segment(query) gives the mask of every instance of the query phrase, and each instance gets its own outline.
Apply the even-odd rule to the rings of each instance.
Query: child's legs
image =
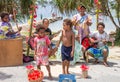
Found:
[[[46,68],[48,72],[49,77],[51,78],[52,77],[51,74],[50,66],[48,65],[46,65]]]
[[[41,64],[41,57],[37,56],[36,59],[37,69],[41,70],[41,66],[40,68]]]
[[[41,70],[41,66],[39,65],[37,65],[37,69]]]
[[[66,60],[65,60],[63,61],[62,62],[62,69],[64,75],[65,73],[65,72]]]
[[[69,69],[70,61],[66,61],[66,74],[69,74]]]
[[[62,62],[63,60],[62,64],[63,74],[67,74],[68,70],[69,62],[67,61],[72,60],[73,60],[73,56],[72,58],[71,55],[70,55],[72,50],[72,46],[68,47],[67,47],[63,45],[62,46],[61,50],[62,56]],[[67,71],[66,72],[66,70],[67,70]]]

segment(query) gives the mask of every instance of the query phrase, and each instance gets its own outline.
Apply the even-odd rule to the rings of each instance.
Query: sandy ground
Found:
[[[76,78],[76,82],[120,82],[120,47],[112,47],[114,48],[110,48],[110,54],[108,60],[108,64],[109,62],[110,67],[106,67],[101,63],[97,64],[93,64],[92,59],[91,62],[87,65],[89,66],[88,75],[89,73],[89,78],[85,79],[81,78],[81,71],[80,67],[83,62],[84,64],[84,62],[81,58],[80,62],[75,65],[71,65],[70,68],[70,72],[71,74],[75,74]],[[0,82],[28,82],[27,77],[26,67],[24,66],[31,64],[35,66],[36,68],[35,63],[35,61],[29,63],[25,63],[21,66],[5,67],[0,67]],[[45,75],[43,82],[58,82],[59,76],[62,72],[61,66],[61,62],[59,61],[51,61],[55,64],[53,65],[51,65],[51,70],[53,78],[53,80],[48,80],[46,68],[43,66],[42,65],[42,69],[44,73],[44,77]]]

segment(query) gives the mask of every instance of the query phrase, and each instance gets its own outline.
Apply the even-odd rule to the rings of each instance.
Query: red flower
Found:
[[[26,68],[29,69],[33,69],[34,68],[33,65],[27,65]]]
[[[32,16],[35,18],[38,16],[36,15]]]
[[[84,64],[83,64],[79,67],[83,70],[81,71],[85,71],[88,70],[88,66],[87,66]]]
[[[36,20],[32,20],[35,22],[36,22]]]
[[[35,8],[38,9],[38,6],[36,4]]]
[[[98,4],[98,0],[94,0],[94,3],[97,4]]]
[[[29,73],[28,76],[28,80],[38,80],[40,78],[42,81],[43,77],[43,72],[38,70],[33,70],[33,72]]]

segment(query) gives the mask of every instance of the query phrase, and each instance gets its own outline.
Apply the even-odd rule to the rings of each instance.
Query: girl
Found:
[[[49,39],[45,34],[45,27],[44,26],[39,24],[37,27],[38,27],[37,30],[38,35],[39,36],[35,37],[34,42],[34,46],[35,52],[34,57],[36,61],[37,65],[37,68],[40,69],[41,69],[40,65],[41,67],[41,64],[46,66],[48,72],[49,78],[50,79],[52,79],[51,72],[50,73],[50,68],[48,58],[48,47],[49,45],[50,49],[52,49],[50,45],[50,43],[51,43]]]
[[[9,14],[7,13],[2,13],[1,16],[1,21],[2,21],[0,25],[0,39],[10,38],[14,38],[18,36],[19,36],[19,34],[22,28],[20,27],[19,26],[18,31],[14,31],[12,28],[11,24],[8,22],[10,21]]]

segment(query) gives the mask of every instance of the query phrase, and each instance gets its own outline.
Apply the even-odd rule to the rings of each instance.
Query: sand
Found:
[[[110,64],[110,67],[106,67],[101,63],[97,64],[93,64],[92,59],[91,61],[88,65],[89,68],[88,73],[89,77],[87,79],[81,78],[81,71],[80,66],[85,62],[81,59],[77,64],[73,65],[70,66],[70,72],[71,74],[75,74],[76,78],[76,82],[120,82],[120,47],[113,47],[111,48],[110,46],[110,52],[108,60],[109,66]],[[19,66],[4,67],[0,67],[0,82],[28,82],[27,77],[26,67],[24,66],[31,64],[35,66],[36,68],[35,61],[32,62],[28,63],[24,63],[23,65]],[[62,72],[61,61],[56,61],[52,60],[52,61],[54,64],[55,65],[51,65],[51,70],[53,78],[53,80],[49,80],[48,77],[46,69],[43,65],[42,67],[42,71],[44,72],[44,78],[43,82],[58,82],[59,77],[59,74],[63,73]]]

